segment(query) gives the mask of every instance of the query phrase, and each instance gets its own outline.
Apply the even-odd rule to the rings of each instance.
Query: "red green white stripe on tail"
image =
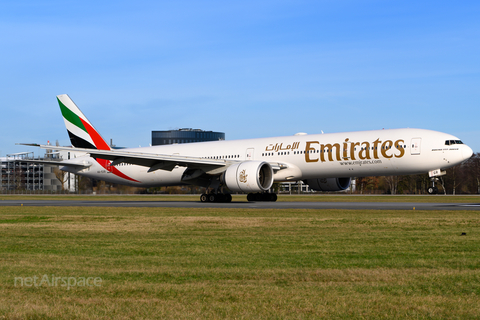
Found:
[[[104,150],[112,150],[106,142],[85,116],[67,94],[57,95],[57,98],[71,142],[73,147],[82,148]],[[129,177],[120,171],[116,167],[109,165],[112,163],[108,160],[96,158],[96,161],[103,167],[114,174],[129,181],[140,182]]]
[[[72,145],[79,148],[87,148],[103,150],[110,150],[110,148],[103,138],[98,133],[93,126],[68,95],[64,94],[62,95],[58,95],[57,98]]]

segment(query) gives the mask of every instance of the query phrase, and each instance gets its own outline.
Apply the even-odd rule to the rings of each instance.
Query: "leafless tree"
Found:
[[[397,192],[398,187],[398,183],[400,179],[400,176],[385,176],[384,179],[388,186],[388,190],[385,190],[391,194],[396,194]]]
[[[60,170],[59,168],[55,168],[54,171],[54,173],[56,177],[60,182],[61,184],[61,188],[63,192],[64,190],[64,185],[67,180],[68,176],[67,176],[65,171]]]

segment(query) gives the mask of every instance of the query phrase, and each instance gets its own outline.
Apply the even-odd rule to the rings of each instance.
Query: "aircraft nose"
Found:
[[[470,158],[473,154],[473,150],[469,147],[470,146],[464,145],[464,148],[462,148],[462,155],[464,160],[466,160]]]

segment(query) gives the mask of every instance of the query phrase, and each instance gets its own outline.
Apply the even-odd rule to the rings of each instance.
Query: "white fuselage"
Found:
[[[459,141],[458,137],[439,132],[420,129],[391,129],[383,130],[307,135],[301,135],[243,140],[223,141],[167,145],[128,149],[124,150],[153,154],[173,155],[223,160],[226,164],[244,161],[257,160],[268,162],[273,165],[277,164],[283,169],[275,170],[274,181],[294,181],[318,178],[338,178],[372,176],[400,175],[426,173],[432,170],[449,168],[469,158],[472,154],[471,148],[461,143],[446,144],[446,141]],[[71,161],[87,161],[93,165],[80,171],[65,167],[64,170],[100,180],[141,187],[176,185],[183,184],[182,175],[187,168],[178,166],[171,171],[165,170],[148,171],[148,167],[126,164],[117,165],[116,169],[132,179],[126,179],[101,166],[91,156],[78,154]]]

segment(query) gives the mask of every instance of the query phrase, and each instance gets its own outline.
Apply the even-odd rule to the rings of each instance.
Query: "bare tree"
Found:
[[[467,185],[469,192],[478,194],[480,191],[480,153],[476,153],[461,166],[465,168],[464,175],[465,184]]]
[[[400,176],[384,176],[384,180],[385,180],[387,184],[389,189],[387,191],[391,194],[396,194],[397,192],[398,187],[398,183],[400,179]]]
[[[67,180],[68,176],[67,176],[65,171],[60,170],[59,168],[55,168],[54,171],[54,173],[57,179],[60,181],[61,185],[62,191],[64,191],[64,185]]]

